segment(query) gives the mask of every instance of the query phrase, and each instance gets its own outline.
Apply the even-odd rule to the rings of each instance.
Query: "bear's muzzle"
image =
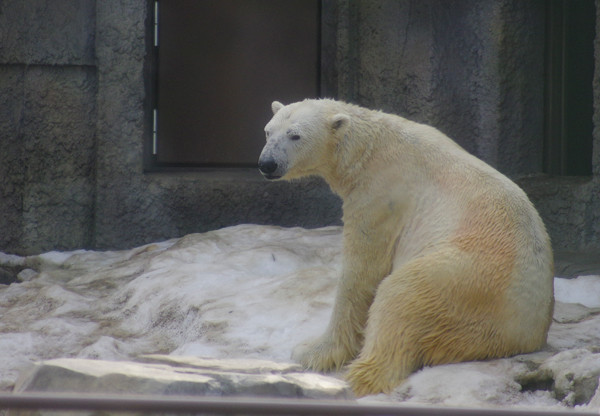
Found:
[[[271,180],[278,179],[282,176],[274,174],[277,170],[278,166],[277,162],[272,158],[266,159],[259,159],[258,166],[260,172],[265,178]]]

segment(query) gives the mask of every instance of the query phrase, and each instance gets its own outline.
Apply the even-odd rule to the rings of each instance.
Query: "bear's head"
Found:
[[[332,100],[305,100],[285,106],[276,100],[272,104],[273,118],[265,125],[266,144],[261,153],[258,164],[260,172],[268,179],[292,179],[312,175],[323,175],[331,161],[331,155],[338,140],[342,137],[351,119],[348,115],[336,112]]]

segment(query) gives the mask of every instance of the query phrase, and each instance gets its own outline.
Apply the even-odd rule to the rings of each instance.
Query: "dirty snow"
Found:
[[[330,227],[312,230],[250,225],[240,225],[202,234],[194,234],[125,251],[107,252],[82,251],[52,252],[25,258],[0,253],[0,265],[22,268],[18,282],[0,288],[0,390],[10,390],[21,371],[34,361],[53,358],[72,357],[114,360],[133,358],[141,354],[156,353],[221,358],[250,358],[289,361],[292,348],[301,341],[317,336],[325,329],[330,315],[341,258],[341,227]],[[447,365],[424,369],[414,374],[391,394],[372,396],[362,400],[390,401],[465,406],[585,407],[594,391],[587,391],[583,400],[575,392],[573,377],[588,380],[587,389],[595,389],[600,371],[600,276],[582,276],[573,280],[555,279],[557,313],[550,331],[547,349],[543,352],[508,359]],[[553,392],[539,388],[527,387],[527,380],[554,376],[556,387]],[[600,402],[600,397],[597,393],[593,403]]]

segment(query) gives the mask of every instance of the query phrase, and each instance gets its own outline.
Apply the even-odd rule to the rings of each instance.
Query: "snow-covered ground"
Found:
[[[341,260],[341,227],[330,227],[313,230],[250,225],[242,225],[117,252],[76,251],[65,253],[53,252],[25,258],[0,254],[0,265],[24,268],[17,283],[0,287],[0,389],[9,390],[21,371],[34,361],[62,357],[92,358],[114,360],[129,359],[141,354],[156,353],[222,358],[255,358],[288,361],[293,347],[301,341],[319,335],[327,326]],[[366,399],[469,406],[504,405],[552,407],[578,403],[567,385],[565,397],[556,397],[544,389],[521,389],[528,370],[525,359],[514,358],[426,368],[414,374],[392,394],[375,396]],[[555,279],[557,309],[561,314],[551,327],[548,352],[535,356],[553,375],[585,361],[585,371],[600,367],[600,337],[600,315],[594,308],[600,308],[600,276],[583,276],[576,279]]]

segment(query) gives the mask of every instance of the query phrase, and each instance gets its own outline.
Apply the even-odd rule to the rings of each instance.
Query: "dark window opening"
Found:
[[[545,147],[545,158],[544,163],[546,173],[558,175],[592,175],[593,93],[594,53],[593,45],[595,34],[596,11],[593,0],[549,0],[547,4],[546,45]]]
[[[278,100],[286,103],[319,96],[320,54],[320,0],[162,0],[157,2],[158,25],[156,53],[156,117],[153,124],[155,132],[151,145],[153,166],[208,166],[212,167],[255,166],[265,140],[263,128],[271,117],[271,101]]]

